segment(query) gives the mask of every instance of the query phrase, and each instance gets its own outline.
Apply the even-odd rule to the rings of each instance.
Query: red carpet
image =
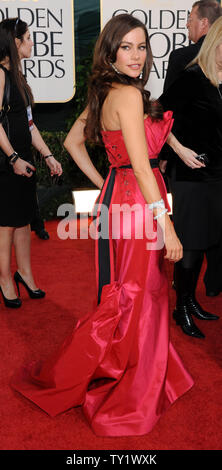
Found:
[[[32,256],[33,270],[39,287],[47,291],[46,299],[30,300],[25,290],[21,286],[23,305],[19,310],[6,309],[1,298],[0,311],[1,333],[0,351],[1,359],[0,386],[0,415],[1,419],[0,450],[23,449],[48,449],[105,450],[176,449],[211,450],[221,449],[222,414],[221,409],[222,375],[221,369],[222,355],[221,347],[222,319],[216,322],[195,321],[207,337],[203,340],[193,339],[183,334],[171,319],[171,339],[195,381],[194,387],[173,405],[161,419],[150,434],[140,437],[102,438],[94,435],[85,421],[80,408],[73,409],[64,414],[52,419],[33,404],[12,390],[9,385],[10,378],[15,370],[25,362],[45,357],[58,347],[72,327],[77,318],[91,310],[95,301],[94,244],[93,240],[59,240],[57,236],[57,222],[47,222],[46,227],[50,235],[50,241],[41,241],[32,233]],[[222,294],[214,299],[206,298],[201,275],[198,287],[198,298],[207,311],[222,314]],[[175,293],[170,288],[170,303],[172,312],[175,300]],[[167,269],[171,280],[172,266],[167,263]]]

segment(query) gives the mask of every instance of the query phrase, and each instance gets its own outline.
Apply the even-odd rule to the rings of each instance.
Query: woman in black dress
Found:
[[[18,288],[20,282],[26,287],[31,298],[41,298],[46,294],[37,287],[33,278],[30,260],[30,223],[36,210],[36,186],[35,169],[31,149],[31,144],[41,153],[51,171],[51,175],[61,175],[62,171],[60,163],[55,160],[32,120],[31,108],[33,101],[32,93],[22,74],[21,60],[30,57],[33,43],[26,23],[17,18],[3,20],[0,24],[0,108],[1,110],[5,89],[5,84],[9,79],[10,87],[10,97],[9,102],[10,108],[7,114],[8,122],[7,128],[3,122],[0,123],[0,159],[7,158],[4,166],[0,165],[0,290],[6,307],[20,308],[21,301],[16,295],[11,272],[11,254],[12,244],[14,244],[18,271],[13,275]]]
[[[192,320],[192,316],[204,320],[215,320],[220,317],[204,311],[196,300],[195,295],[195,289],[199,274],[204,252],[210,248],[216,247],[220,244],[222,236],[222,97],[222,17],[219,17],[211,27],[197,56],[190,65],[164,94],[160,98],[163,108],[173,110],[175,121],[173,131],[182,144],[190,148],[194,151],[193,155],[179,157],[175,155],[171,181],[171,188],[173,196],[173,214],[175,229],[184,249],[183,258],[175,266],[175,283],[177,295],[177,302],[173,317],[187,335],[198,337],[205,337]],[[197,154],[201,155],[198,161]]]

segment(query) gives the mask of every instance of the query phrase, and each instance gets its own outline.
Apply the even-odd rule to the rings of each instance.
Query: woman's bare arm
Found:
[[[117,112],[119,121],[127,151],[139,186],[144,198],[148,204],[152,203],[161,199],[161,196],[157,182],[149,162],[147,143],[145,134],[143,104],[141,93],[133,87],[124,87],[116,94]],[[158,220],[165,233],[166,258],[176,261],[182,258],[182,246],[176,234],[171,221],[168,215],[164,213]],[[154,214],[157,214],[157,209],[154,209]]]
[[[193,169],[204,167],[205,167],[205,165],[196,159],[197,153],[192,150],[188,148],[183,146],[177,139],[171,131],[167,139],[167,142],[169,145],[184,163],[188,166]]]
[[[39,151],[42,156],[42,158],[44,158],[49,155],[51,156],[46,159],[45,160],[46,164],[49,168],[51,172],[51,175],[56,175],[60,176],[62,173],[62,167],[60,163],[54,157],[51,153],[50,150],[42,137],[38,129],[35,124],[33,124],[33,128],[31,132],[32,140],[32,145]]]
[[[64,142],[64,146],[71,156],[75,162],[83,172],[97,187],[101,189],[103,185],[104,180],[95,167],[92,162],[86,148],[85,143],[84,130],[85,124],[85,120],[87,116],[87,107],[76,121],[69,132]]]

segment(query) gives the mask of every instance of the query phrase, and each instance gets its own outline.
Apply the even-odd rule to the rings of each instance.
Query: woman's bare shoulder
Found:
[[[141,93],[140,90],[132,85],[118,84],[114,84],[112,90],[116,95],[120,95],[136,97],[141,97]]]
[[[139,113],[143,113],[143,109],[142,96],[140,91],[133,86],[124,85],[120,84],[114,84],[107,97],[102,107],[101,120],[104,129],[115,130],[121,128],[120,116],[128,116],[132,114]]]
[[[142,103],[142,95],[139,89],[138,89],[133,86],[127,85],[120,85],[116,86],[115,84],[111,92],[112,93],[110,96],[114,102],[118,104],[118,107],[122,105],[127,106],[137,105]]]

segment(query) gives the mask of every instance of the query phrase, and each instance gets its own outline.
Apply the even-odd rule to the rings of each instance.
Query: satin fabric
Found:
[[[100,230],[100,236],[98,236],[99,229],[97,235],[98,265],[98,272],[97,270],[98,277],[97,281],[98,289],[98,303],[99,303],[103,286],[111,282],[111,264],[112,242],[113,238],[120,238],[120,215],[123,210],[125,215],[121,218],[124,225],[122,231],[125,236],[125,226],[127,229],[128,237],[132,238],[131,221],[131,211],[135,211],[135,223],[139,224],[140,232],[138,237],[136,233],[137,238],[141,238],[141,232],[143,235],[143,224],[145,230],[149,231],[149,225],[153,226],[153,216],[152,212],[147,214],[143,213],[144,202],[140,207],[134,205],[129,207],[127,213],[126,208],[126,204],[117,210],[116,204],[113,212],[114,204],[111,205],[112,198],[116,175],[116,167],[111,167],[105,186],[105,190],[102,191],[97,203],[94,207],[94,214],[97,212],[99,204],[99,211],[101,210],[101,216],[97,217],[97,229],[104,227],[106,228],[104,237],[104,231]],[[151,169],[158,168],[158,158],[149,159]],[[115,230],[110,232],[110,214],[113,214],[112,221],[114,221]],[[132,169],[132,164],[128,165],[119,166],[119,169]],[[141,222],[141,212],[144,219]],[[126,179],[124,183],[129,184]],[[118,223],[117,214],[119,218],[119,225]],[[100,200],[102,200],[102,204],[101,206]],[[126,216],[130,221],[126,220]]]
[[[19,371],[13,378],[12,386],[52,416],[76,406],[81,405],[88,422],[95,433],[102,436],[140,435],[149,432],[167,408],[193,385],[193,381],[170,342],[169,337],[168,288],[163,260],[164,249],[156,249],[155,223],[149,218],[153,225],[148,237],[144,236],[145,201],[138,186],[132,169],[117,168],[130,163],[120,131],[102,133],[111,165],[117,167],[109,211],[110,253],[110,282],[102,287],[101,300],[95,311],[79,321],[73,331],[56,354],[44,363],[33,363]],[[149,117],[144,122],[150,158],[156,156],[167,137],[172,125],[172,113],[166,112],[163,121],[154,124]],[[153,169],[163,198],[166,199],[166,189],[158,169]],[[119,213],[115,204],[126,204],[126,211]],[[138,207],[138,215],[128,209],[136,203]],[[106,180],[100,199],[101,204],[106,190]],[[138,238],[137,228],[141,228],[142,238]],[[96,266],[98,275],[98,248],[96,254]],[[128,230],[131,238],[126,238]]]

